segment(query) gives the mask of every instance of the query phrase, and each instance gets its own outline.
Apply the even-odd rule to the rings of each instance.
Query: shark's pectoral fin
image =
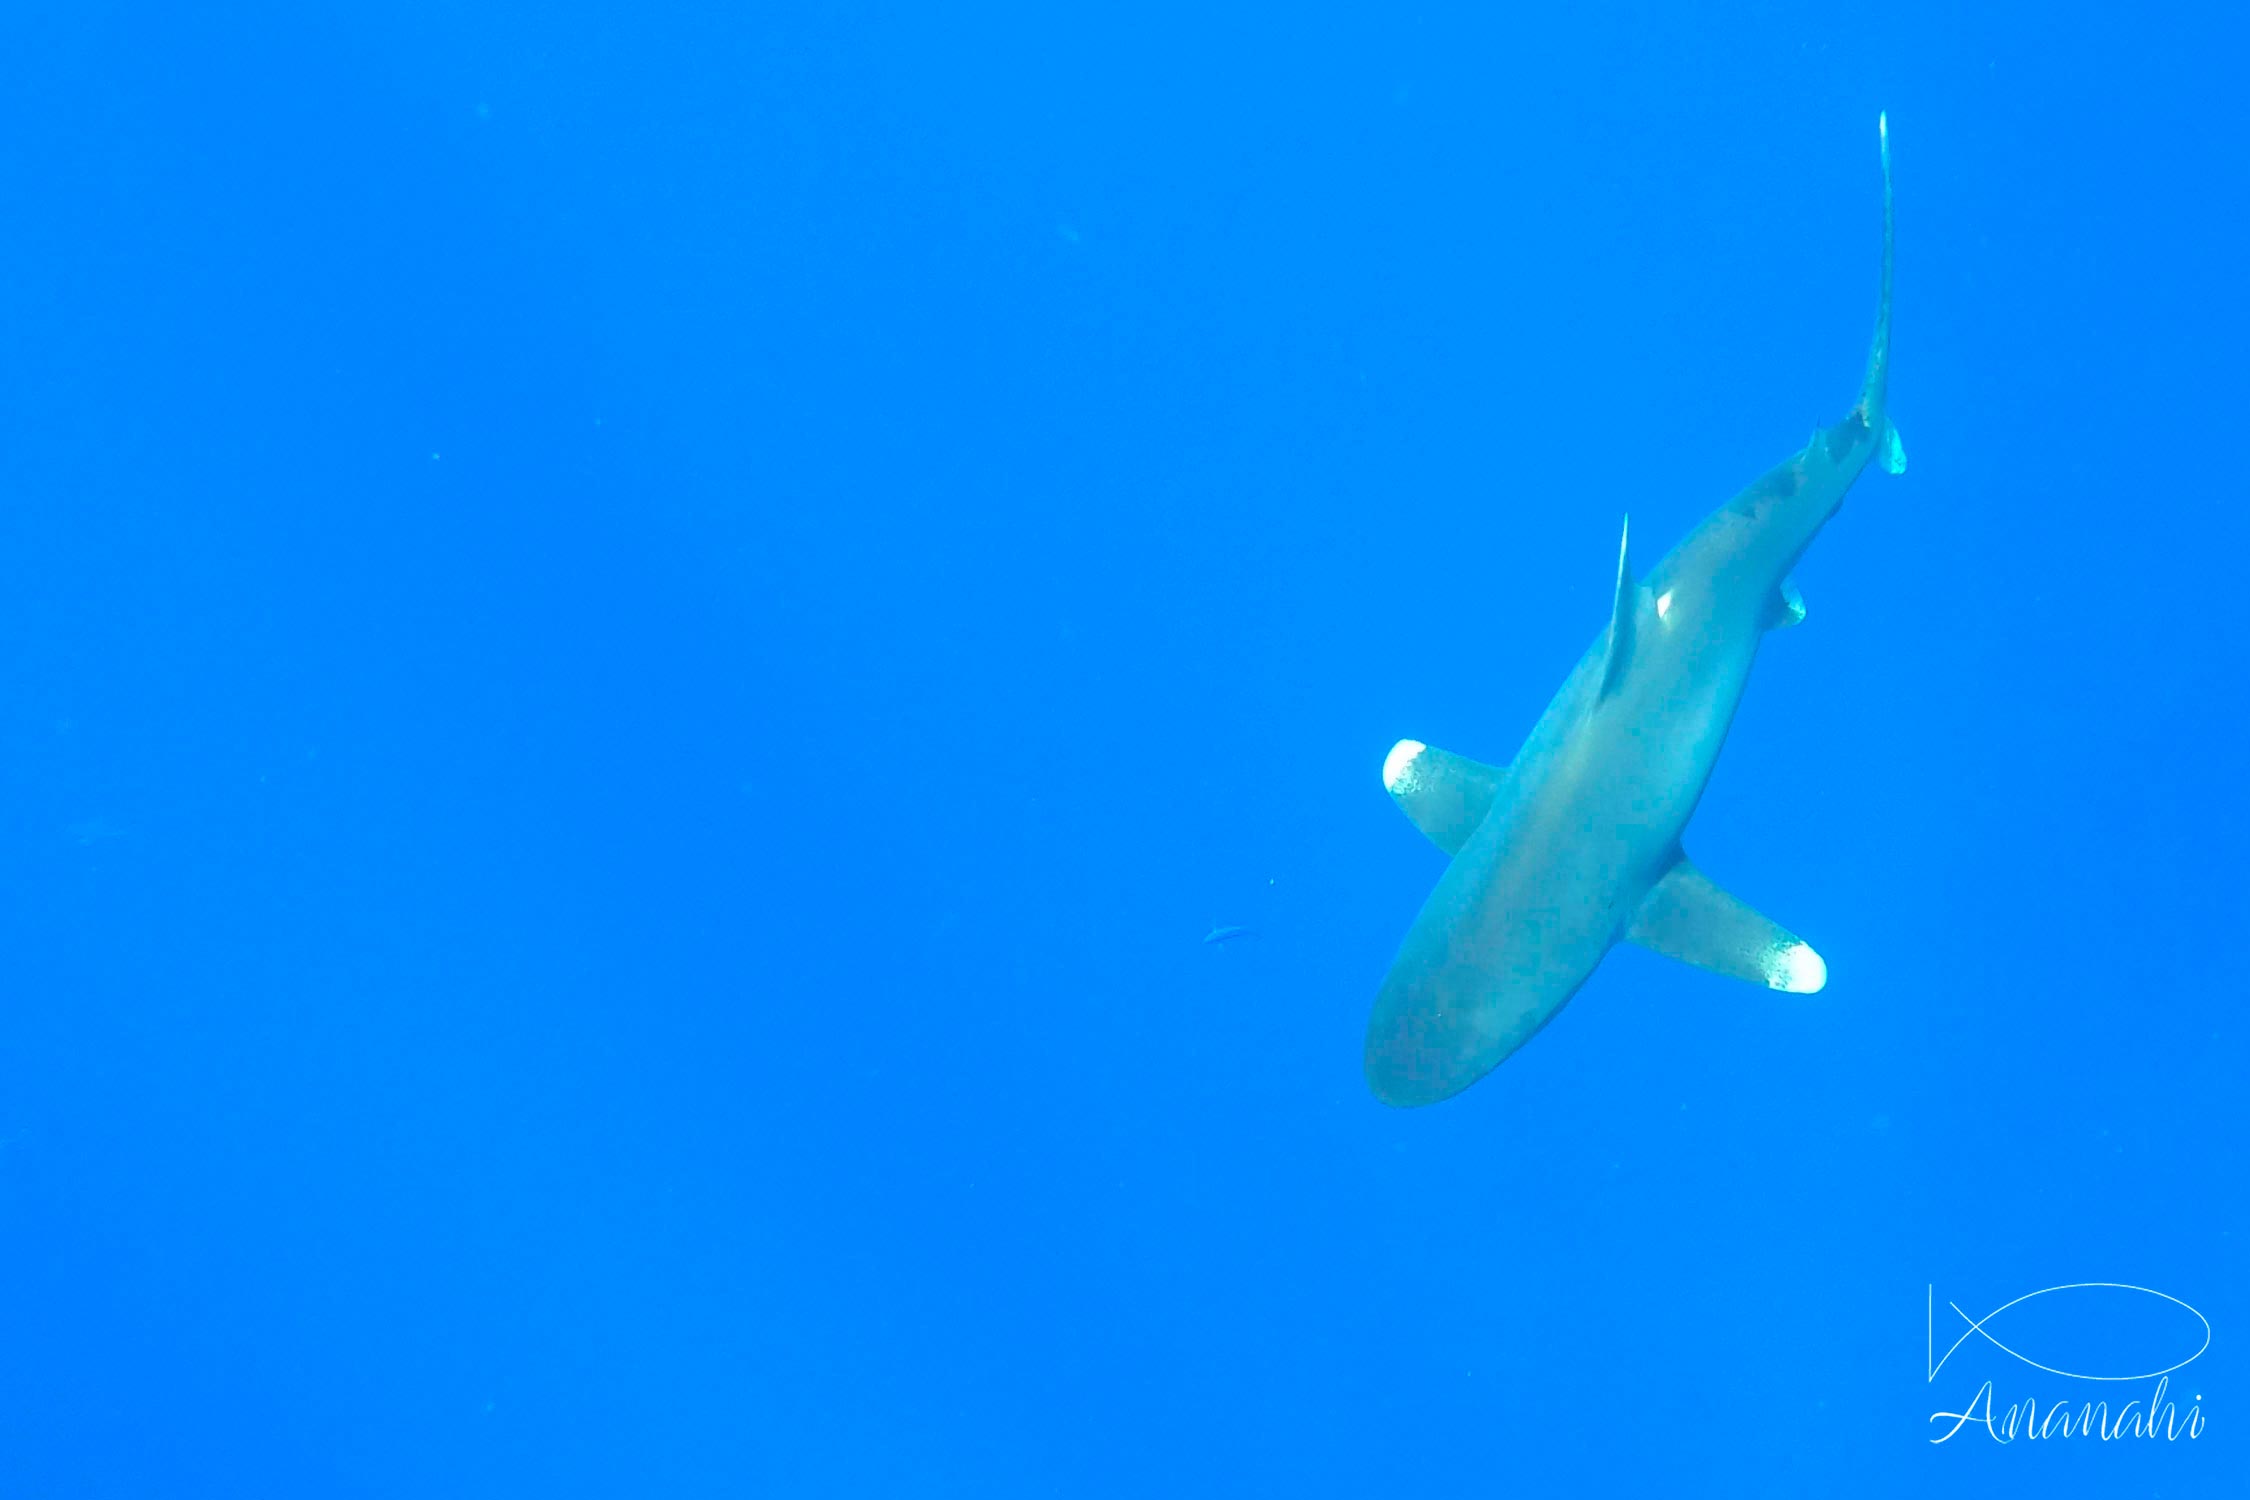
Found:
[[[1608,698],[1622,677],[1633,651],[1638,587],[1629,559],[1629,516],[1621,536],[1609,639],[1598,698]]]
[[[1647,949],[1711,971],[1792,993],[1811,994],[1826,985],[1826,964],[1810,946],[1719,887],[1683,856],[1647,895],[1627,931],[1627,940]]]
[[[1507,770],[1410,740],[1401,740],[1387,754],[1383,768],[1384,785],[1406,816],[1449,856],[1457,853],[1479,826],[1494,802]]]
[[[1784,579],[1768,602],[1764,627],[1769,630],[1788,627],[1802,622],[1806,616],[1806,608],[1801,595],[1791,580]]]
[[[1894,475],[1904,474],[1907,467],[1907,456],[1896,426],[1886,421],[1878,456],[1879,465],[1888,473]]]

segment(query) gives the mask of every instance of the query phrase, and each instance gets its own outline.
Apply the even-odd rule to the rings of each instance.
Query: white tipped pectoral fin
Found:
[[[1764,960],[1762,977],[1768,987],[1785,993],[1812,994],[1821,991],[1827,983],[1827,966],[1816,950],[1800,939],[1791,938],[1783,944],[1768,950]]]
[[[1826,964],[1811,946],[1716,885],[1683,857],[1650,891],[1628,929],[1625,939],[1649,950],[1713,972],[1759,984],[1785,993],[1812,994],[1826,986]]]
[[[1383,767],[1384,786],[1408,818],[1448,855],[1456,854],[1488,814],[1507,770],[1411,740],[1401,740],[1387,754]]]

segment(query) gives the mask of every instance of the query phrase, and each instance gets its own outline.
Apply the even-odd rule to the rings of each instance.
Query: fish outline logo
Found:
[[[2209,1348],[2213,1331],[2207,1317],[2185,1300],[2134,1283],[2084,1282],[2057,1285],[2028,1293],[2006,1302],[1981,1318],[1974,1318],[1949,1299],[1949,1306],[1968,1326],[1941,1357],[1934,1353],[1934,1284],[1928,1285],[1927,1378],[1932,1382],[1949,1359],[1974,1334],[2014,1358],[2036,1369],[2065,1378],[2112,1383],[2136,1382],[2165,1376],[2194,1362]],[[2037,1361],[2004,1343],[1991,1332],[1988,1324],[2008,1310],[2032,1299],[2054,1293],[2088,1289],[2107,1289],[2139,1293],[2171,1303],[2189,1312],[2203,1327],[2203,1340],[2194,1352],[2172,1364],[2154,1370],[2126,1375],[2097,1375],[2066,1370]]]

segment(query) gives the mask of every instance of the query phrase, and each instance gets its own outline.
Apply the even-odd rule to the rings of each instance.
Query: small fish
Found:
[[[1207,932],[1202,941],[1208,945],[1223,944],[1237,939],[1256,935],[1253,930],[1245,926],[1216,924]]]

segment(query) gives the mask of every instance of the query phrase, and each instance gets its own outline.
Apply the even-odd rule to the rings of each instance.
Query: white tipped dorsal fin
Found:
[[[1630,659],[1634,642],[1637,584],[1629,559],[1629,515],[1621,532],[1609,641],[1598,698],[1606,698],[1614,691]]]
[[[1488,814],[1507,771],[1412,740],[1401,740],[1387,755],[1383,767],[1384,786],[1408,818],[1449,856],[1458,852]]]
[[[1713,883],[1683,856],[1649,892],[1628,928],[1626,939],[1647,949],[1711,971],[1789,993],[1812,994],[1825,987],[1827,965],[1810,946]]]

